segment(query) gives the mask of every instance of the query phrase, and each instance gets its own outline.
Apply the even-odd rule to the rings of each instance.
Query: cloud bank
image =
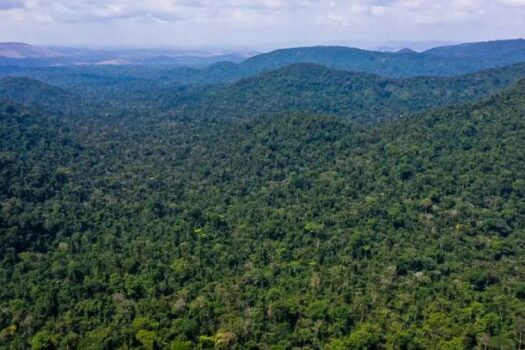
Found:
[[[241,45],[259,44],[263,42],[296,42],[342,40],[418,40],[433,39],[466,40],[470,38],[504,36],[520,37],[525,35],[525,0],[0,0],[0,40],[28,40],[42,42],[92,43],[115,44],[148,43],[154,44],[207,45],[222,42]]]

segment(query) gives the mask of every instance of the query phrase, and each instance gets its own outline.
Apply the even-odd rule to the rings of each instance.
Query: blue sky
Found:
[[[525,0],[272,0],[0,0],[0,41],[20,41],[39,44],[111,46],[239,47],[263,48],[298,45],[360,43],[364,46],[372,44],[378,45],[392,41],[416,41],[441,40],[453,42],[525,37]]]

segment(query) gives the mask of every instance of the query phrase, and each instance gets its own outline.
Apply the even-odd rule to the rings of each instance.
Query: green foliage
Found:
[[[56,347],[56,341],[54,338],[53,334],[48,331],[44,330],[37,332],[32,338],[31,341],[31,349],[36,350],[48,350],[55,349]]]
[[[140,343],[143,347],[143,348],[147,350],[151,350],[155,349],[157,341],[158,336],[155,332],[142,329],[136,333],[136,338]]]
[[[193,345],[191,342],[187,341],[180,341],[176,340],[178,341],[173,341],[170,346],[170,349],[173,350],[189,350],[193,349]]]
[[[382,335],[382,331],[380,327],[374,324],[369,323],[365,323],[357,326],[353,332],[348,337],[345,342],[348,348],[361,350],[366,349],[371,349],[380,348],[381,341]]]
[[[294,115],[251,119],[217,119],[160,112],[154,104],[135,110],[129,105],[113,111],[103,118],[56,115],[35,112],[7,102],[0,105],[0,349],[140,349],[476,349],[513,349],[523,342],[525,309],[523,257],[525,253],[525,161],[525,82],[512,89],[475,104],[441,109],[367,127],[336,116]]]

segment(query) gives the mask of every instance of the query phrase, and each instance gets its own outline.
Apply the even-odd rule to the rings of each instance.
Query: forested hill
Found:
[[[244,79],[232,84],[221,85],[203,90],[187,90],[187,95],[184,99],[179,90],[172,91],[166,90],[156,94],[163,103],[185,113],[193,113],[200,117],[231,118],[254,118],[262,116],[272,116],[293,113],[299,113],[342,116],[354,120],[366,123],[395,118],[422,110],[472,101],[488,96],[525,78],[525,64],[521,64],[454,77],[425,77],[405,79],[390,79],[365,73],[354,73],[334,70],[322,66],[310,64],[295,64],[251,78]]]
[[[0,80],[0,98],[18,103],[27,107],[39,108],[55,112],[66,112],[68,108],[74,107],[79,107],[79,97],[65,90],[37,80],[21,77],[7,77]]]
[[[259,55],[250,58],[240,64],[237,69],[237,75],[247,76],[297,63],[309,63],[318,64],[334,69],[358,72],[364,72],[393,77],[428,76],[446,76],[470,73],[479,70],[517,63],[525,61],[525,48],[523,44],[524,40],[503,40],[498,41],[442,47],[420,53],[408,50],[402,50],[398,52],[389,52],[371,51],[347,47],[329,46],[306,47],[282,49]],[[234,66],[230,66],[230,71],[235,72]]]
[[[453,58],[444,58],[412,52],[399,53],[379,52],[346,47],[327,47],[308,47],[283,49],[256,56],[245,61],[240,65],[240,69],[249,72],[259,72],[279,68],[296,63],[311,63],[323,65],[327,67],[342,70],[371,73],[388,76],[446,75],[451,74],[460,74],[480,68],[475,62]]]
[[[0,349],[45,349],[68,348],[91,349],[295,349],[516,349],[525,331],[525,273],[522,267],[525,245],[525,82],[511,89],[478,103],[440,109],[397,121],[364,128],[342,118],[300,115],[240,121],[164,118],[161,114],[151,119],[108,117],[104,120],[52,117],[1,103],[0,204]]]
[[[446,46],[439,47],[425,51],[426,54],[446,58],[466,58],[478,60],[486,64],[490,62],[497,65],[502,65],[525,61],[525,39],[517,39],[513,40],[493,41],[486,42],[459,44],[461,45]]]

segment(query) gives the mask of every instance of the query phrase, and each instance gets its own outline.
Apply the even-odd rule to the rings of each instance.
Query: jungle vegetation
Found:
[[[158,78],[119,81],[89,85],[66,74],[54,77],[56,86],[36,80],[40,75],[0,81],[0,349],[331,349],[524,349],[525,326],[525,84],[522,64],[458,77],[396,79],[361,73],[350,73],[302,63],[231,83],[216,85],[181,85]]]

